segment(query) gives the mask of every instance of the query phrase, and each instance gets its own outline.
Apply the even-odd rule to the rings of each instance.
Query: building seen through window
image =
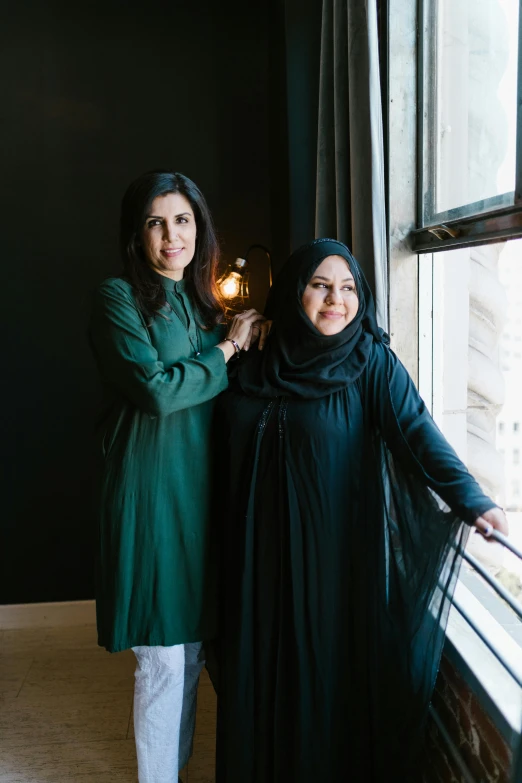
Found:
[[[522,358],[509,349],[522,332],[522,239],[505,243],[452,251],[420,257],[421,268],[431,286],[431,295],[424,306],[433,318],[430,344],[421,341],[421,394],[431,402],[434,418],[477,480],[506,512],[510,526],[510,538],[517,547],[522,548],[522,468],[520,457],[522,446],[521,418]],[[473,534],[469,542],[473,553],[497,575],[512,574],[506,581],[516,597],[522,597],[522,562],[499,546],[487,544]]]
[[[473,244],[419,256],[420,392],[431,401],[434,418],[477,480],[508,514],[512,541],[522,549],[522,470],[519,457],[522,446],[522,239],[514,239],[493,244]],[[516,201],[517,99],[519,0],[443,0],[425,6],[424,74],[423,79],[424,120],[421,142],[422,160],[420,223],[427,225],[508,207]],[[514,573],[509,586],[518,597],[522,596],[522,563],[499,546],[489,547],[474,534],[469,541],[475,555],[493,571]]]
[[[517,535],[518,525],[522,525],[522,503],[520,495],[520,483],[522,479],[522,470],[520,464],[520,449],[522,445],[520,435],[522,372],[522,357],[513,350],[514,344],[522,339],[522,323],[520,316],[522,309],[522,246],[519,240],[506,244],[499,257],[499,279],[505,290],[507,303],[506,322],[499,339],[499,355],[501,369],[505,386],[505,399],[497,417],[496,439],[497,447],[503,451],[504,489],[500,499],[510,515],[514,515],[512,522],[513,534]]]

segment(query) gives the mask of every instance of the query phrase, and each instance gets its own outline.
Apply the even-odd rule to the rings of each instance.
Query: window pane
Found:
[[[499,257],[498,268],[499,279],[506,292],[507,306],[504,325],[499,339],[499,363],[505,385],[504,402],[497,418],[495,445],[504,449],[503,466],[503,474],[504,484],[501,504],[506,508],[515,537],[520,536],[519,544],[522,549],[522,497],[521,493],[522,471],[520,464],[520,451],[522,444],[520,421],[522,414],[522,396],[520,392],[522,381],[522,358],[519,348],[522,337],[522,240],[516,241],[505,245]]]
[[[427,209],[431,215],[472,205],[465,213],[472,214],[513,202],[515,186],[518,29],[519,0],[439,0],[434,5],[428,32],[432,47],[430,67],[436,75],[431,88],[428,115],[431,127],[427,136],[426,154],[431,157]],[[510,194],[504,201],[486,202],[503,194]]]
[[[522,341],[522,239],[502,244],[455,250],[422,257],[420,263],[432,263],[432,291],[433,333],[432,354],[427,359],[432,368],[432,406],[435,420],[484,489],[508,514],[513,542],[522,550],[522,468],[521,464],[522,436],[522,358],[515,348]],[[496,570],[505,575],[505,584],[522,598],[522,561],[496,545],[488,545],[477,536],[471,536],[475,555],[491,567],[491,559],[498,558]]]

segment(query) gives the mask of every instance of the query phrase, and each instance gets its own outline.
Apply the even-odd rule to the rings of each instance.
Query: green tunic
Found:
[[[138,645],[168,645],[212,639],[216,629],[215,582],[211,538],[211,463],[210,430],[214,399],[227,385],[226,363],[222,351],[214,346],[222,339],[222,327],[205,332],[196,325],[193,308],[183,283],[160,277],[166,291],[167,305],[149,326],[136,306],[130,284],[119,278],[107,279],[96,292],[90,332],[91,345],[104,383],[104,404],[99,423],[99,450],[102,465],[98,495],[97,614],[99,644],[114,652]]]

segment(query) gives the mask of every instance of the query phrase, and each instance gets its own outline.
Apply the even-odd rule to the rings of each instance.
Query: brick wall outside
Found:
[[[458,749],[467,767],[477,783],[511,783],[512,755],[509,747],[489,718],[473,693],[448,660],[443,659],[433,699],[433,704],[453,742]],[[431,719],[427,734],[427,743],[423,777],[423,783],[465,783],[463,776],[458,769],[445,741]]]

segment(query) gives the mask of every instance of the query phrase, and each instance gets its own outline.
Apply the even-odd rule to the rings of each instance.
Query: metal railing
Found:
[[[522,688],[522,677],[519,671],[515,670],[495,641],[485,634],[469,614],[458,598],[454,597],[453,604],[455,608],[517,684]],[[464,549],[461,554],[463,558],[510,608],[522,622],[522,605],[496,578],[491,575],[478,559]],[[431,716],[462,776],[466,783],[477,783],[468,768],[458,748],[453,741],[436,709],[431,705],[430,710]],[[516,556],[522,560],[522,551],[515,546],[507,537],[493,529],[490,537],[510,551]],[[513,783],[522,783],[522,736],[519,749],[514,758]]]

